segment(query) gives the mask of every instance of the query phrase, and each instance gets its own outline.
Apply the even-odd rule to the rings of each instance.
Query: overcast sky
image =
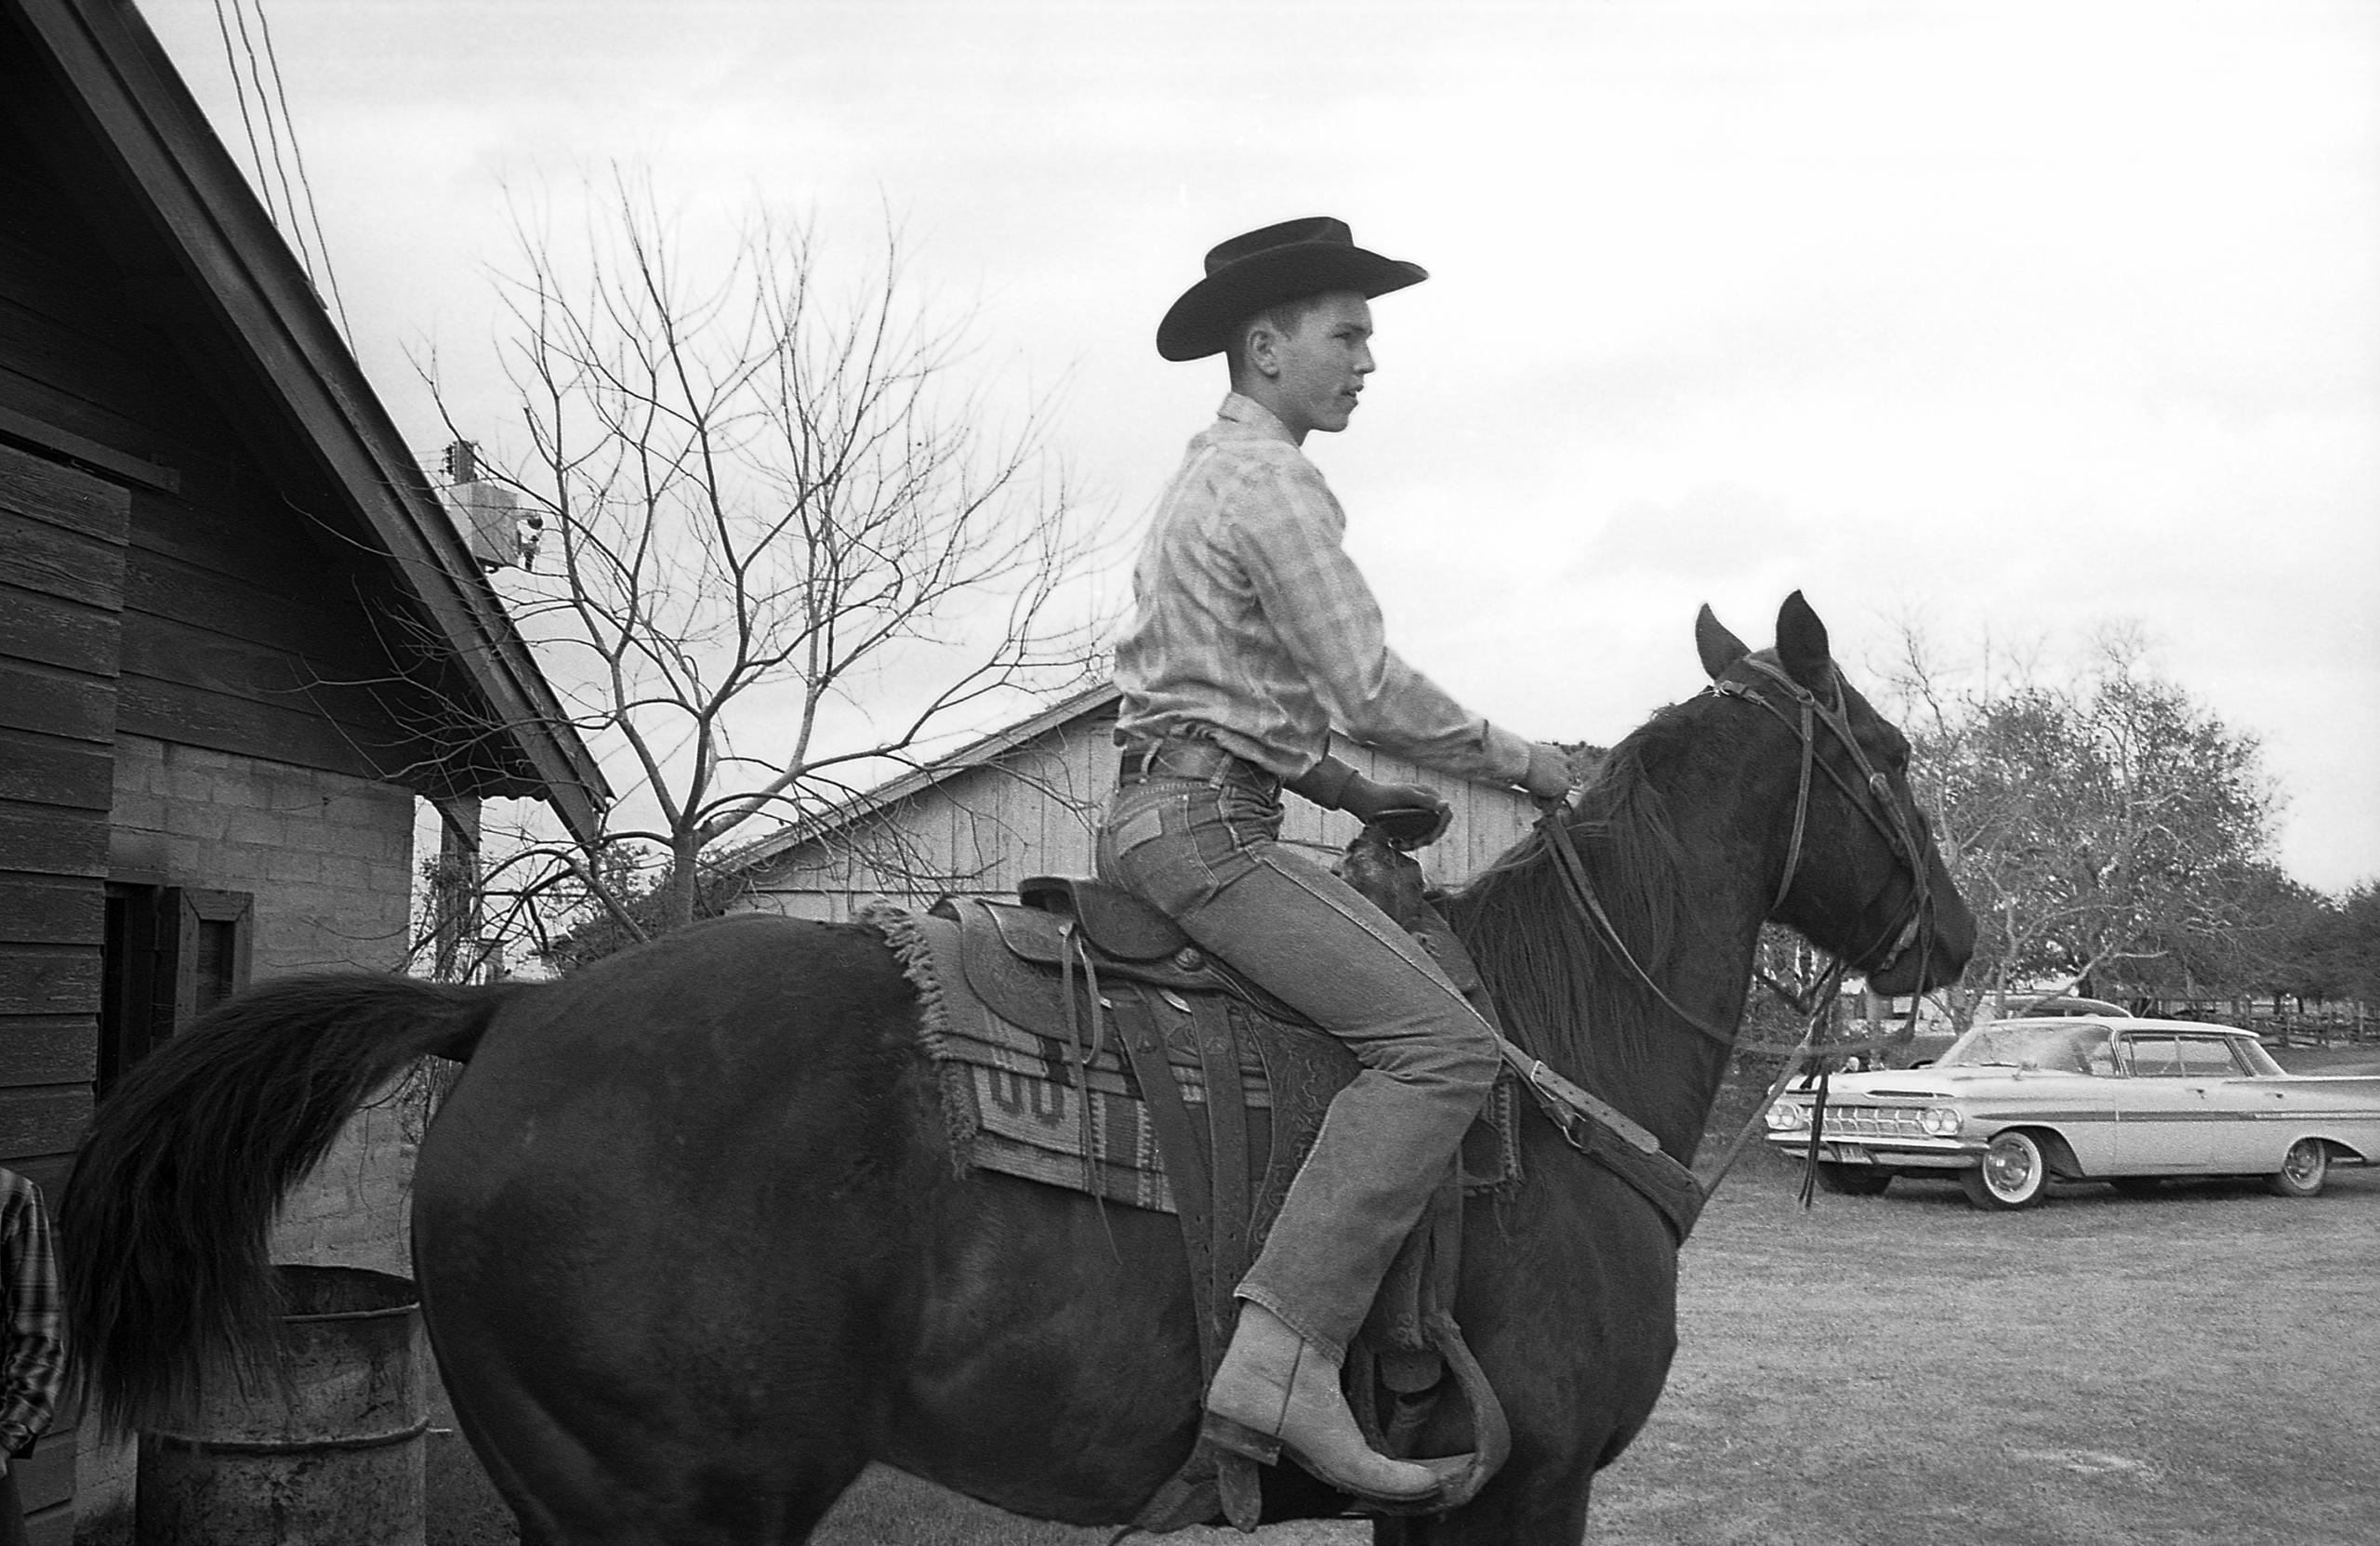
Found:
[[[1531,736],[1607,742],[1699,685],[1690,619],[1703,600],[1755,644],[1797,586],[1828,618],[1845,664],[1882,663],[1903,619],[1920,619],[1949,658],[2035,647],[2071,659],[2102,620],[2137,620],[2161,670],[2263,745],[2289,799],[2280,857],[2300,879],[2334,891],[2380,871],[2380,7],[2367,3],[1842,5],[1166,3],[268,0],[272,40],[360,358],[425,461],[443,437],[405,357],[432,345],[464,410],[501,420],[486,266],[508,258],[507,198],[618,157],[644,166],[690,218],[767,201],[863,243],[891,207],[932,292],[978,308],[985,363],[1022,390],[1059,390],[1050,429],[1090,497],[1117,523],[1138,521],[1223,389],[1219,365],[1160,363],[1154,324],[1216,240],[1278,218],[1335,213],[1365,245],[1428,266],[1432,281],[1376,304],[1378,372],[1350,432],[1312,441],[1403,652],[1474,707]],[[235,152],[245,150],[216,0],[142,0],[142,7]]]

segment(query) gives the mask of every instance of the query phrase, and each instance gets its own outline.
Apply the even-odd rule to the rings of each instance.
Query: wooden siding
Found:
[[[1009,895],[1022,879],[1037,874],[1091,874],[1094,835],[1117,771],[1113,706],[1058,726],[981,764],[958,768],[920,791],[822,838],[794,847],[751,873],[749,905],[809,918],[842,919],[875,895],[920,905],[940,894]],[[1519,839],[1536,813],[1527,798],[1432,775],[1391,754],[1342,743],[1336,754],[1375,780],[1430,784],[1450,801],[1456,813],[1445,839],[1419,855],[1432,882],[1453,885],[1474,874]],[[1359,829],[1352,817],[1286,796],[1283,839],[1310,849],[1327,864]]]
[[[131,7],[117,0],[0,0],[0,1158],[55,1193],[90,1109],[100,1024],[144,1009],[127,908],[192,905],[192,882],[229,878],[255,895],[258,965],[358,959],[403,938],[413,790],[545,797],[582,833],[607,794],[584,748],[558,722],[549,689],[268,220]],[[74,1534],[76,1435],[69,1420],[15,1469],[38,1546],[61,1546]],[[238,948],[244,894],[201,900]],[[131,1473],[120,1466],[99,1490],[126,1501]]]
[[[129,496],[125,488],[0,444],[0,1163],[26,1175],[55,1199],[92,1106],[100,1002],[116,684]],[[77,1434],[71,1420],[57,1425],[14,1470],[35,1542],[63,1543],[73,1532]]]
[[[391,744],[363,724],[350,749],[429,796],[502,795],[546,799],[576,835],[592,833],[609,792],[501,605],[323,308],[319,295],[134,11],[102,0],[0,0],[0,166],[17,174],[0,196],[40,273],[19,289],[14,379],[0,378],[0,430],[165,494],[195,495],[199,474],[243,482],[249,519],[306,535],[327,579],[354,565],[373,624],[403,619],[377,641],[396,669],[374,672],[403,738]],[[117,348],[85,348],[92,313],[72,292],[86,274],[112,297]],[[200,724],[225,747],[257,737],[257,727],[202,719]],[[220,420],[231,437],[168,422],[183,412]],[[110,377],[106,394],[78,390],[75,373],[87,367]],[[166,372],[151,345],[161,335],[183,369]],[[311,667],[304,680],[352,680]],[[156,443],[148,461],[129,439]],[[33,412],[7,395],[33,393]],[[49,260],[73,249],[65,273]],[[428,658],[405,636],[430,642]]]
[[[120,614],[129,515],[128,492],[99,478],[0,445],[0,1161],[54,1191],[88,1111],[97,1044]]]
[[[67,187],[70,147],[30,117],[54,90],[14,48],[0,68],[0,206],[10,210],[0,243],[0,425],[47,425],[153,470],[147,485],[132,489],[127,557],[110,576],[58,575],[60,535],[11,516],[0,516],[0,582],[44,592],[49,600],[11,601],[0,651],[55,665],[97,644],[61,622],[60,601],[121,608],[114,726],[169,741],[437,789],[441,746],[456,739],[452,704],[470,697],[392,589],[387,565],[322,474],[288,450],[289,430],[251,403],[218,402],[165,319],[200,304],[179,274],[137,267],[127,231],[96,230]]]

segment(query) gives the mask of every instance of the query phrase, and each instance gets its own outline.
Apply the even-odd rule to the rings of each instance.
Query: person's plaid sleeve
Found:
[[[0,1446],[12,1455],[22,1451],[48,1427],[66,1375],[67,1356],[61,1294],[48,1217],[37,1186],[16,1173],[0,1172],[0,1290],[5,1290],[7,1343],[0,1364]]]
[[[1398,751],[1436,771],[1488,784],[1516,783],[1527,769],[1528,743],[1471,713],[1387,646],[1382,614],[1368,586],[1343,548],[1344,515],[1311,464],[1275,457],[1253,469],[1256,489],[1238,502],[1241,518],[1236,523],[1249,573],[1281,646],[1305,679],[1321,692],[1339,726],[1358,740]]]

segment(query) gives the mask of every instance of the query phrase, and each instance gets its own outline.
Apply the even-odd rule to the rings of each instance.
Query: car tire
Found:
[[[2014,1210],[2030,1208],[2043,1199],[2050,1176],[2047,1156],[2041,1143],[2029,1133],[2014,1130],[1995,1135],[1977,1167],[1962,1171],[1960,1179],[1972,1206],[1988,1210]]]
[[[2320,1139],[2306,1138],[2294,1143],[2284,1158],[2282,1169],[2266,1178],[2267,1190],[2277,1196],[2294,1198],[2309,1198],[2320,1195],[2326,1183],[2329,1160],[2328,1149]]]
[[[2162,1178],[2151,1176],[2123,1176],[2110,1179],[2110,1183],[2118,1193],[2127,1197],[2139,1198],[2156,1196],[2161,1189]]]
[[[1876,1196],[1885,1191],[1893,1178],[1893,1172],[1870,1166],[1854,1166],[1835,1162],[1818,1161],[1817,1167],[1819,1183],[1830,1193],[1847,1196]]]

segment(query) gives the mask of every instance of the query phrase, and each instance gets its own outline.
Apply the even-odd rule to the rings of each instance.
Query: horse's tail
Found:
[[[207,1366],[223,1354],[251,1356],[281,1304],[268,1259],[269,1232],[282,1196],[320,1161],[347,1118],[374,1092],[427,1054],[466,1060],[502,1006],[530,984],[467,986],[352,972],[279,979],[231,998],[139,1063],[102,1101],[61,1196],[58,1233],[68,1314],[84,1395],[112,1433],[155,1424],[196,1394]]]

